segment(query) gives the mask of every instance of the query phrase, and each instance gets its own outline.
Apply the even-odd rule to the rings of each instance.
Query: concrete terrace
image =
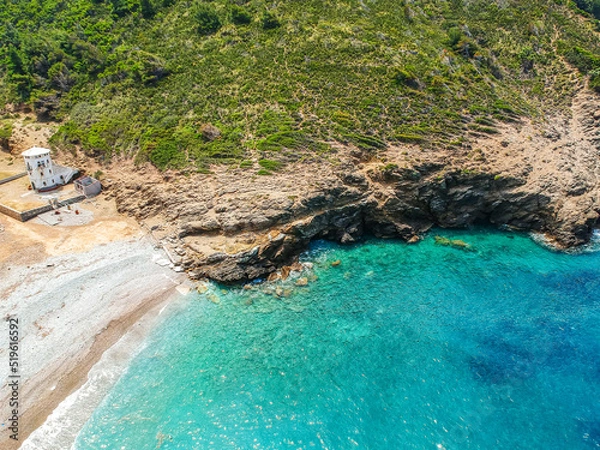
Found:
[[[0,184],[0,211],[16,220],[26,221],[42,213],[54,209],[49,202],[56,202],[57,205],[62,206],[77,202],[86,198],[74,190],[76,188],[71,184],[63,186],[51,191],[38,193],[30,188],[28,176],[24,176],[15,180]]]

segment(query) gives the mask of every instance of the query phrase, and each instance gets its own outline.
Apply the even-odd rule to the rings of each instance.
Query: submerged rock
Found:
[[[281,278],[282,278],[280,273],[276,272],[272,272],[267,278],[268,283],[269,282],[273,282],[278,280]]]
[[[210,301],[215,304],[220,304],[220,299],[216,294],[212,293],[208,293],[206,296],[206,298]]]
[[[300,272],[305,268],[299,262],[295,262],[290,266],[290,270],[293,271]]]
[[[308,285],[308,281],[309,281],[307,277],[301,277],[294,283],[298,286],[304,286]]]
[[[440,236],[435,236],[435,242],[437,245],[448,246],[464,250],[473,250],[471,245],[459,239],[453,240]]]

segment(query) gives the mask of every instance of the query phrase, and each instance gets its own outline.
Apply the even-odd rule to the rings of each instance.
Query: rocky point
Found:
[[[115,180],[107,183],[121,212],[133,215],[147,226],[166,249],[174,263],[194,278],[208,277],[223,282],[244,281],[267,275],[293,262],[313,239],[326,238],[346,244],[358,241],[366,232],[384,238],[398,238],[413,242],[433,226],[460,228],[486,224],[545,233],[559,247],[573,247],[588,241],[599,218],[600,139],[600,105],[596,96],[582,89],[568,113],[545,121],[504,124],[496,135],[472,135],[468,144],[457,148],[441,148],[412,145],[392,146],[375,153],[336,143],[327,157],[315,156],[288,163],[282,171],[268,176],[260,176],[252,169],[215,167],[212,174],[183,176],[172,173],[159,173],[151,167],[134,169],[128,176],[110,176]]]

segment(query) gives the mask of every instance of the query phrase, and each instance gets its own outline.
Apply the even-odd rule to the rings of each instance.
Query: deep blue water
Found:
[[[587,449],[600,448],[600,251],[571,255],[549,251],[523,235],[488,231],[462,232],[439,230],[438,234],[470,243],[471,251],[436,244],[432,235],[417,245],[375,239],[348,248],[320,241],[301,259],[315,263],[312,270],[302,274],[311,280],[306,287],[297,287],[294,280],[254,286],[252,290],[215,286],[208,293],[191,295],[184,308],[164,322],[149,339],[148,344],[96,411],[77,438],[76,449],[311,449]],[[341,265],[333,267],[330,262],[340,259]]]

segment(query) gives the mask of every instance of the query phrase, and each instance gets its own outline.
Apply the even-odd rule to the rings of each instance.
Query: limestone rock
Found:
[[[221,132],[218,128],[211,124],[204,124],[200,129],[200,131],[205,140],[211,141],[215,140],[221,136]]]

